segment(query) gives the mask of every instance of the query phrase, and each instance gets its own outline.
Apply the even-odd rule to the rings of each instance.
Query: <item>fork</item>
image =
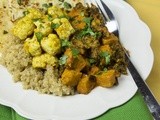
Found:
[[[155,120],[160,120],[160,107],[158,103],[152,93],[149,89],[148,87],[142,78],[133,64],[130,59],[128,54],[124,48],[125,53],[126,61],[128,64],[128,66],[127,66],[137,86],[140,92],[143,97],[144,101],[145,101],[148,108],[152,115]],[[105,24],[109,31],[110,32],[112,33],[118,37],[119,37],[119,28],[118,23],[113,14],[107,5],[101,0],[87,0],[87,2],[91,4],[91,3],[98,7],[98,8],[104,19],[105,20]]]

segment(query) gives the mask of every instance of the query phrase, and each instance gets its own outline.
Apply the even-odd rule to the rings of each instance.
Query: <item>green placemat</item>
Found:
[[[126,103],[122,105],[115,108],[113,108],[108,111],[104,114],[94,119],[97,120],[153,120],[153,119],[148,109],[143,101],[143,99],[139,93],[138,91],[131,100],[130,100]],[[0,120],[28,120],[24,118],[16,113],[12,108],[1,105],[0,106]]]

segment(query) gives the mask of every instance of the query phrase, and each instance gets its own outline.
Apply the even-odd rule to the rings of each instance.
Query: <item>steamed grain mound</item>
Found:
[[[9,34],[4,35],[3,39],[1,39],[1,44],[3,45],[1,49],[1,51],[2,55],[0,61],[2,65],[4,65],[13,76],[14,81],[17,82],[19,81],[22,82],[24,88],[27,89],[31,89],[39,91],[40,93],[44,93],[57,95],[60,96],[74,94],[73,88],[62,85],[61,81],[59,80],[58,79],[58,70],[55,68],[51,66],[47,66],[47,69],[44,71],[38,69],[34,69],[31,64],[31,57],[27,54],[23,48],[23,42],[21,41],[17,38],[13,36],[8,33]]]
[[[23,47],[24,41],[20,40],[16,37],[11,34],[11,29],[13,26],[13,19],[10,19],[14,16],[15,18],[16,13],[13,12],[14,10],[12,11],[13,16],[10,16],[10,13],[8,13],[8,11],[10,12],[9,7],[10,7],[8,3],[5,4],[6,1],[0,1],[0,49],[0,55],[1,53],[0,60],[0,64],[6,67],[7,69],[12,75],[15,82],[22,82],[23,88],[26,89],[31,89],[36,90],[41,93],[51,94],[59,96],[68,95],[74,94],[74,89],[71,87],[66,86],[61,83],[61,80],[58,79],[58,72],[57,68],[51,66],[47,66],[47,68],[43,71],[39,69],[34,69],[31,64],[32,57],[28,54],[26,52]],[[12,4],[11,5],[15,5],[16,4]],[[7,30],[7,33],[3,33],[6,32]]]

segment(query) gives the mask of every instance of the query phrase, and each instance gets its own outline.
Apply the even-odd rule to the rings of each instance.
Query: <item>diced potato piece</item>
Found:
[[[108,45],[115,42],[118,42],[118,38],[113,34],[112,34],[107,38],[103,38],[102,41],[103,44]]]
[[[110,54],[111,54],[112,51],[109,45],[102,45],[104,46],[100,46],[100,51],[102,52],[106,52]]]
[[[42,54],[42,55],[34,57],[33,56],[32,62],[32,66],[35,68],[45,68],[47,64],[52,66],[56,66],[56,65],[58,61],[56,57],[55,59],[55,57],[48,54]]]
[[[87,64],[88,66],[87,60],[86,60],[80,55],[79,55],[76,57],[73,56],[72,51],[69,47],[65,52],[64,54],[67,56],[66,64],[67,66],[68,67],[77,71],[81,71]]]
[[[89,72],[90,75],[94,75],[100,71],[100,69],[96,66],[92,66],[90,71]]]
[[[25,16],[31,19],[31,20],[34,19],[41,18],[43,15],[41,11],[35,8],[28,8],[28,12],[30,13]]]
[[[71,67],[72,64],[74,59],[72,52],[70,48],[66,49],[66,50],[64,54],[67,56],[66,65],[69,67]]]
[[[81,72],[78,72],[74,70],[65,69],[65,70],[62,74],[62,79],[61,77],[62,83],[62,84],[70,86],[76,86],[81,78],[82,74]]]
[[[33,56],[37,56],[41,54],[42,52],[41,47],[35,36],[31,39],[29,38],[28,38],[25,40],[24,45],[24,49],[28,52]]]
[[[60,25],[56,28],[55,29],[55,30],[60,38],[61,39],[68,39],[71,34],[75,32],[74,28],[73,28],[68,20],[69,19],[63,18],[59,19],[57,18],[52,21],[54,25],[55,24]]]
[[[86,75],[84,76],[83,77],[79,82],[77,88],[78,93],[83,94],[87,94],[95,87],[96,83],[96,81],[92,78],[89,76]]]
[[[38,20],[39,21],[34,22],[34,23],[36,26],[37,28],[33,31],[37,32],[41,32],[43,35],[44,36],[48,36],[51,32],[52,34],[51,23],[50,22],[46,22],[42,23],[42,22]]]
[[[12,30],[13,34],[14,35],[18,37],[22,40],[26,39],[27,37],[28,36],[32,34],[34,32],[35,26],[33,22],[30,18],[26,17],[25,17],[21,19],[16,22]]]
[[[116,82],[115,70],[109,70],[107,71],[100,73],[102,74],[96,75],[97,84],[100,86],[105,87],[112,87]]]
[[[72,68],[73,69],[77,71],[81,71],[87,64],[87,61],[80,55],[78,55],[74,60],[71,66]]]
[[[56,34],[49,34],[49,36],[48,37],[44,37],[41,41],[41,45],[44,51],[51,55],[54,55],[58,53],[60,49],[61,45],[60,41]]]
[[[61,10],[62,9],[56,6],[51,6],[53,7],[48,8],[48,14],[52,16],[54,18],[55,18],[59,17],[64,16],[63,11]]]

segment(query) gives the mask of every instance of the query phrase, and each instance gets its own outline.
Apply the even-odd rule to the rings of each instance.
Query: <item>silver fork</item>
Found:
[[[155,120],[160,120],[160,107],[158,103],[152,93],[149,89],[148,87],[140,75],[137,70],[134,66],[129,57],[128,53],[124,50],[125,51],[126,61],[128,64],[128,66],[127,66],[137,86],[146,103],[148,108],[152,115]],[[119,36],[119,30],[118,23],[113,14],[106,4],[101,0],[87,0],[88,2],[93,4],[97,6],[102,14],[104,18],[105,22],[105,24],[107,27],[109,31],[109,32],[114,33],[118,38]]]

